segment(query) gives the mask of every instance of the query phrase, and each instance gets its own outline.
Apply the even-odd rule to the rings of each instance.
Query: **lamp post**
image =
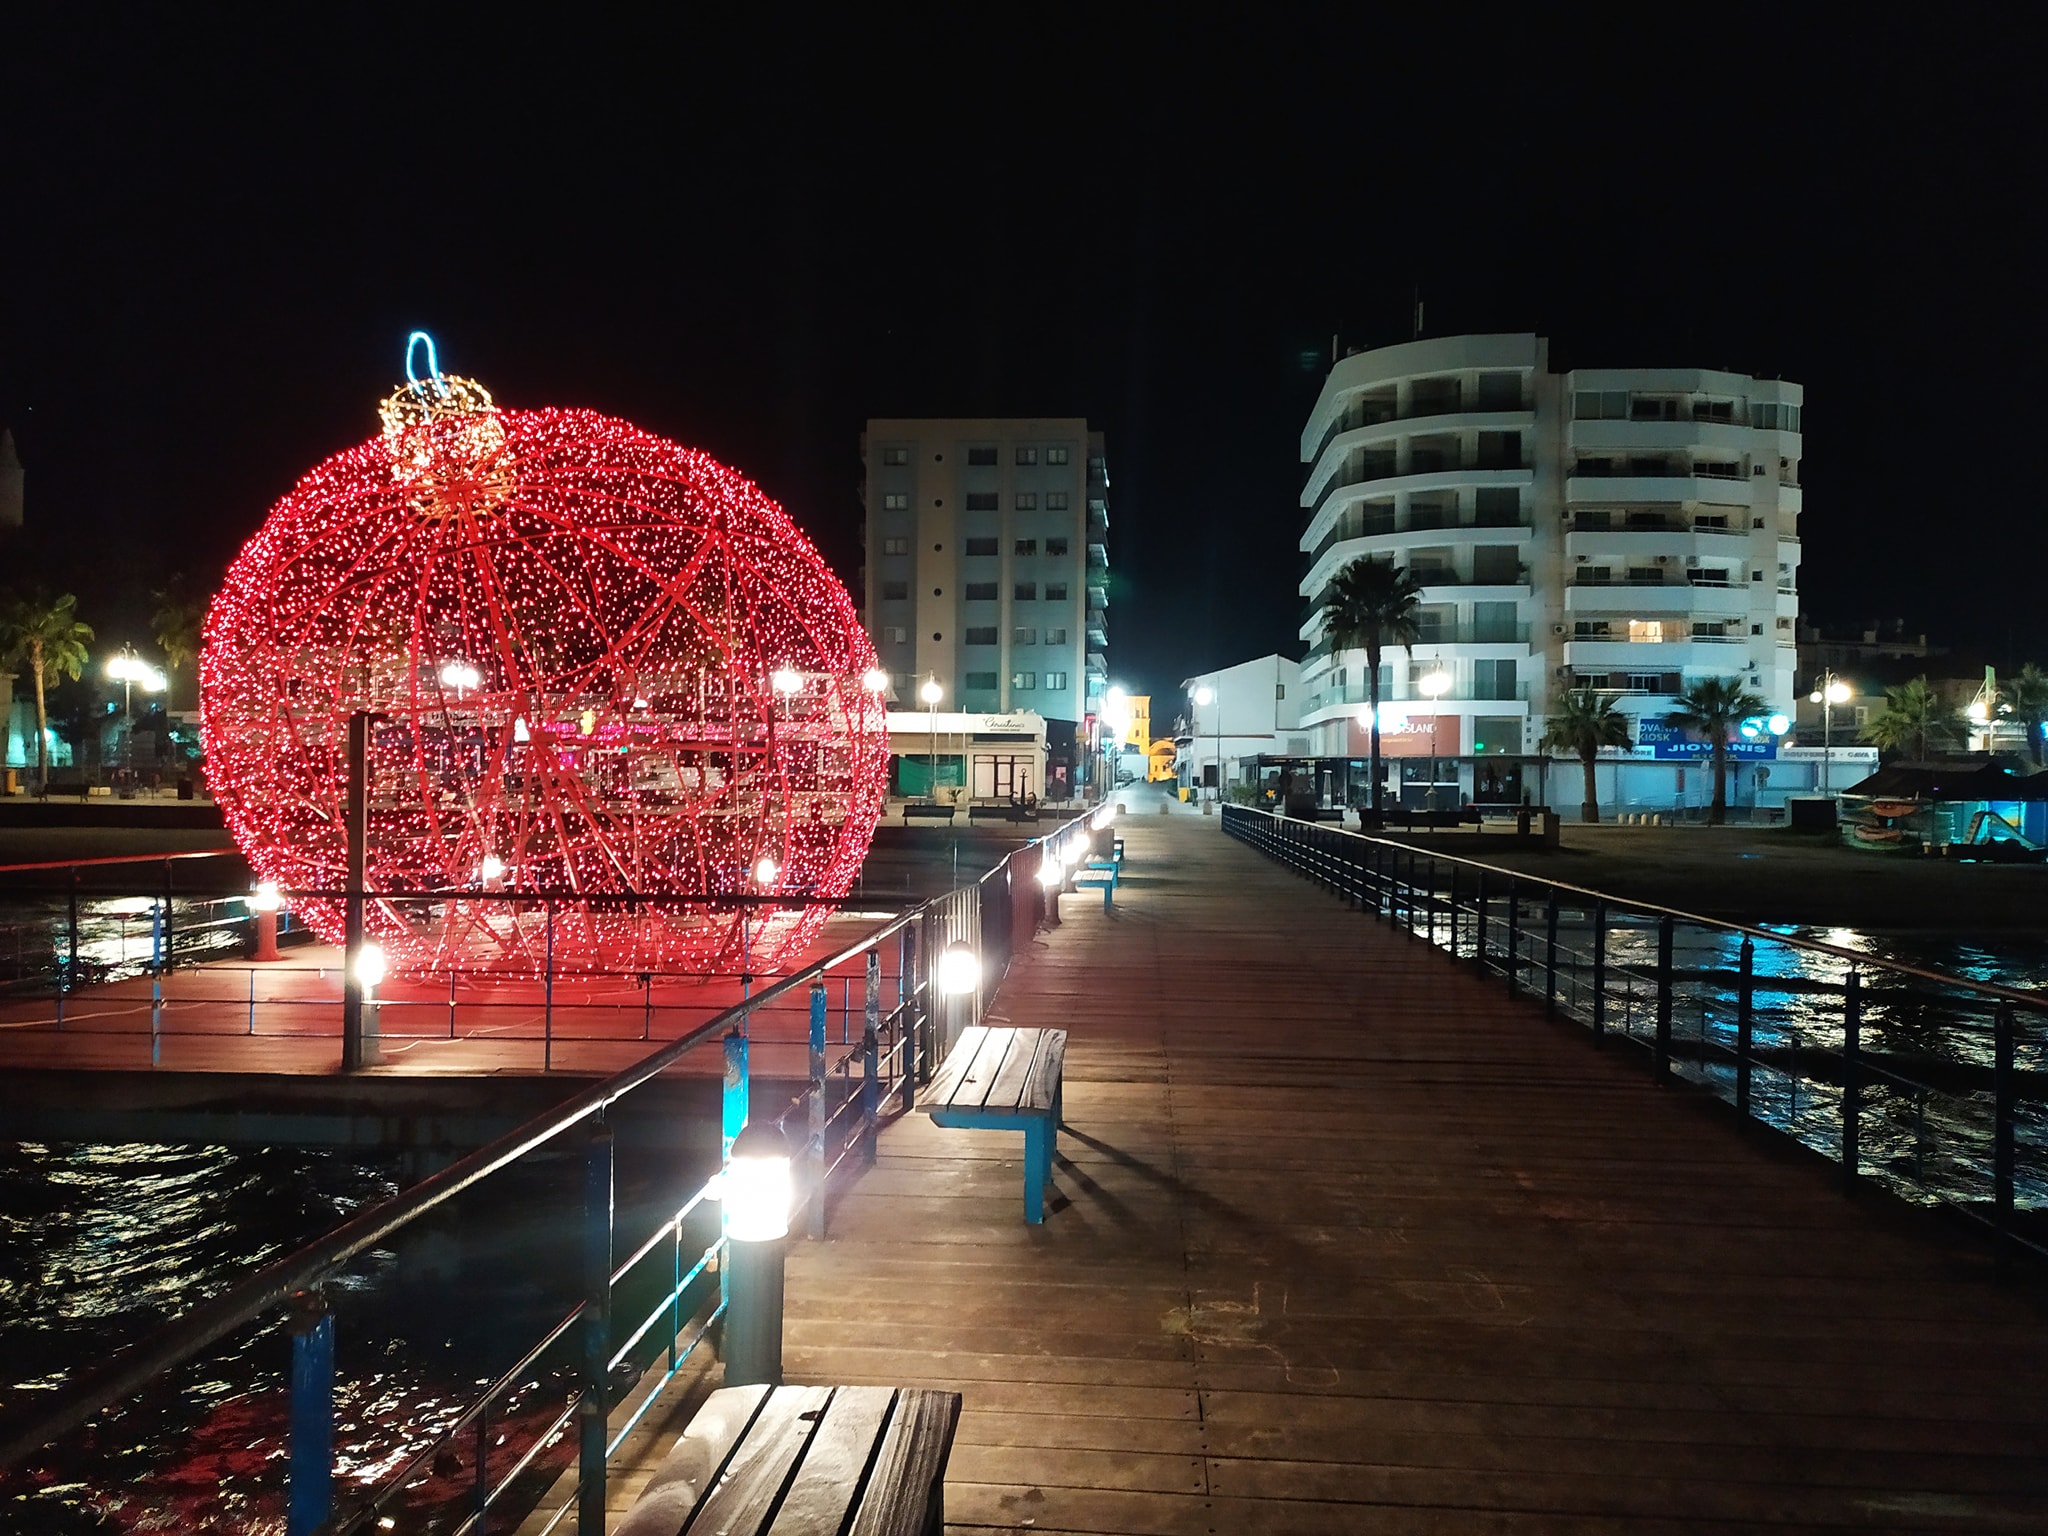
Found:
[[[943,696],[943,689],[934,676],[928,676],[920,691],[920,698],[928,705],[928,744],[930,751],[930,779],[927,799],[936,805],[938,798],[938,781],[936,725],[936,708]]]
[[[255,915],[255,950],[251,958],[260,962],[275,962],[281,958],[277,946],[278,913],[283,901],[276,881],[262,881],[257,884],[246,904]]]
[[[1221,705],[1219,692],[1206,684],[1197,687],[1193,696],[1197,708],[1206,707],[1212,702],[1216,704],[1215,729],[1212,735],[1212,753],[1216,775],[1215,798],[1220,799],[1223,781],[1223,775],[1220,754],[1220,727]],[[1199,724],[1197,720],[1197,736]]]
[[[1442,695],[1450,688],[1452,680],[1447,672],[1438,664],[1418,681],[1421,690],[1430,700],[1432,706],[1431,733],[1430,780],[1428,795],[1428,809],[1434,811],[1436,807],[1438,768],[1437,747],[1438,705]]]
[[[140,683],[146,693],[164,689],[167,681],[163,673],[142,659],[131,644],[126,644],[106,665],[106,674],[124,684],[124,714],[126,722],[126,767],[133,772],[133,716],[132,697],[135,686]]]
[[[771,1122],[750,1122],[735,1137],[720,1183],[730,1279],[723,1346],[725,1385],[781,1384],[784,1298],[784,1250],[793,1199],[791,1155],[783,1133]]]
[[[1810,701],[1823,704],[1824,748],[1820,787],[1823,794],[1831,793],[1831,728],[1833,707],[1852,698],[1852,690],[1830,669],[1825,669],[1810,696]]]

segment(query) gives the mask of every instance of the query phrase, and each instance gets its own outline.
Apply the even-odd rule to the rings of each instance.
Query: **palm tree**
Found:
[[[1383,649],[1390,645],[1410,647],[1420,638],[1419,605],[1420,583],[1406,569],[1397,569],[1389,562],[1359,557],[1341,569],[1332,580],[1330,605],[1324,610],[1324,636],[1334,652],[1362,647],[1366,655],[1369,702],[1371,706],[1370,749],[1371,808],[1377,813],[1382,805],[1381,740],[1379,718],[1379,671]]]
[[[2043,724],[2048,721],[2048,675],[2032,662],[2021,666],[2019,673],[1998,689],[1998,704],[2025,724],[2030,759],[2038,769],[2048,762],[2048,755],[2044,755]]]
[[[1710,746],[1713,778],[1709,825],[1722,825],[1726,819],[1726,756],[1729,737],[1744,719],[1765,713],[1770,707],[1761,696],[1748,690],[1739,677],[1700,679],[1678,697],[1678,707],[1666,714],[1664,723],[1701,734]]]
[[[1584,772],[1584,798],[1581,808],[1582,822],[1600,822],[1595,771],[1596,756],[1602,748],[1630,748],[1633,744],[1627,718],[1614,707],[1614,696],[1602,694],[1589,686],[1562,691],[1553,705],[1541,743],[1544,750],[1559,754],[1577,754]]]
[[[199,651],[206,610],[205,604],[184,597],[175,580],[170,587],[154,594],[159,605],[151,620],[154,635],[165,656],[168,672],[175,681],[188,665],[195,663]],[[175,692],[167,701],[167,708],[179,708]]]
[[[1968,737],[1968,727],[1961,713],[1953,706],[1942,701],[1923,676],[1885,690],[1885,709],[1865,725],[1860,739],[1878,746],[1887,757],[1909,752],[1915,760],[1925,761],[1933,751],[1960,746]]]
[[[76,596],[67,594],[52,601],[42,596],[14,600],[0,610],[0,664],[12,669],[26,662],[35,690],[39,793],[48,790],[47,688],[65,679],[78,680],[89,658],[85,645],[95,637],[92,628],[76,620]]]

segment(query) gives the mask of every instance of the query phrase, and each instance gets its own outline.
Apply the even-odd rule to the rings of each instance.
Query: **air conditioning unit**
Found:
[[[1554,670],[1554,675],[1560,679],[1569,678],[1572,674],[1572,669],[1568,666],[1559,666]]]
[[[1688,556],[1685,563],[1689,568],[1699,566],[1699,556]]]
[[[1554,636],[1565,636],[1568,632],[1567,624],[1562,623],[1555,623],[1552,627],[1552,632]]]
[[[1590,557],[1585,554],[1580,554],[1576,556],[1577,563],[1587,563]]]
[[[1665,565],[1669,563],[1671,557],[1667,555],[1660,555],[1656,557],[1656,563],[1660,565]]]

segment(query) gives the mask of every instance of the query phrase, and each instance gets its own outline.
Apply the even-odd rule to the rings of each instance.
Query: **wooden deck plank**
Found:
[[[2048,1488],[2048,1329],[2037,1297],[1992,1285],[1982,1252],[1840,1190],[1826,1168],[1650,1081],[1632,1047],[1593,1051],[1582,1032],[1311,888],[1191,817],[1127,823],[1134,868],[1113,912],[1069,898],[1061,925],[1015,961],[986,1022],[1066,1029],[1065,1118],[1044,1227],[1027,1227],[1014,1210],[1019,1148],[908,1115],[884,1129],[877,1161],[834,1199],[828,1240],[791,1247],[786,1362],[791,1380],[940,1388],[965,1394],[947,1493],[948,1531],[1212,1536],[1216,1533],[1488,1533],[2037,1530]]]

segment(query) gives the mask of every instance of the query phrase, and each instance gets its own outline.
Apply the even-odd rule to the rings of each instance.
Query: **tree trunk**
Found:
[[[1726,797],[1726,757],[1724,745],[1717,741],[1714,745],[1711,759],[1714,778],[1708,823],[1717,826],[1725,824],[1727,804]]]
[[[1581,808],[1582,821],[1591,824],[1596,824],[1600,821],[1594,753],[1582,753],[1581,758],[1584,777],[1584,798]]]
[[[30,646],[30,663],[34,681],[37,747],[38,751],[38,795],[47,796],[48,780],[48,752],[46,696],[42,645],[38,642]]]
[[[1370,712],[1370,772],[1371,806],[1375,813],[1383,811],[1383,783],[1380,724],[1378,712],[1379,698],[1379,655],[1376,647],[1369,647],[1367,651],[1369,708]]]

